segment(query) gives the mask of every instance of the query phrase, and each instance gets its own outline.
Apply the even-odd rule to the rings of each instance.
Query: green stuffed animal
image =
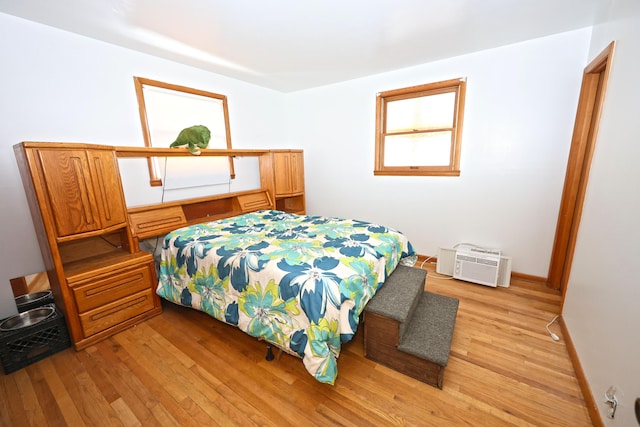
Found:
[[[200,149],[206,149],[210,140],[210,131],[206,126],[200,125],[196,125],[182,130],[175,141],[169,147],[187,147],[192,154],[196,155],[200,155]]]

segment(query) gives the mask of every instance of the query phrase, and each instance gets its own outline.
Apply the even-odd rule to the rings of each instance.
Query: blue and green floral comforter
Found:
[[[169,233],[164,240],[159,272],[158,294],[167,300],[203,311],[220,320],[236,326],[250,335],[272,343],[287,352],[301,357],[306,368],[318,381],[333,384],[337,375],[337,361],[342,343],[351,340],[357,329],[360,312],[399,263],[413,265],[416,257],[411,244],[402,233],[390,228],[362,221],[318,216],[301,216],[273,210],[266,210],[187,227]]]

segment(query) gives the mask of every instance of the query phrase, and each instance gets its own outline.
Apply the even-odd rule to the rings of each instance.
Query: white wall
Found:
[[[464,242],[500,248],[513,259],[513,271],[546,277],[550,258],[582,74],[586,62],[591,29],[575,31],[378,75],[287,95],[288,137],[291,145],[300,144],[304,150],[308,213],[354,217],[380,223],[400,229],[409,237],[419,254],[437,255],[437,248]],[[460,177],[373,177],[376,92],[466,76],[468,80],[462,145]]]
[[[9,282],[10,278],[44,270],[43,263],[11,146],[24,140],[85,142],[118,145],[142,146],[143,142],[132,76],[140,76],[228,95],[232,142],[235,148],[266,148],[283,147],[284,97],[281,93],[58,30],[0,13],[0,53],[2,60],[0,84],[0,153],[0,199],[5,207],[0,212],[0,319],[17,312]],[[144,168],[124,171],[128,178],[139,174],[145,182],[138,189],[127,186],[127,202],[133,204],[160,202],[160,191],[146,186],[148,177]],[[239,173],[238,182],[246,178]]]
[[[640,396],[640,280],[637,273],[640,256],[640,192],[637,187],[640,181],[640,119],[638,73],[640,69],[640,3],[636,0],[614,0],[606,2],[600,17],[603,23],[594,28],[589,55],[591,60],[612,41],[616,42],[588,185],[572,268],[563,311],[563,316],[579,355],[580,361],[606,425],[617,426],[637,426],[632,410],[635,399]],[[614,421],[607,419],[603,394],[612,384],[622,391],[623,400]]]

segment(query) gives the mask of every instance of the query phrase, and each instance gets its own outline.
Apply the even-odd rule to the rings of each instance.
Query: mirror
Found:
[[[212,132],[208,147],[214,149],[232,149],[231,142],[227,102],[226,96],[210,92],[134,76],[134,81],[145,145],[147,147],[166,148],[173,143],[181,130],[196,125],[206,126]],[[224,173],[229,180],[235,178],[233,158],[215,157],[208,157],[208,165],[199,164],[207,171],[214,171],[218,174]],[[149,158],[148,163],[151,186],[162,186],[163,175],[157,159]],[[195,169],[198,164],[193,164],[184,169]],[[190,161],[194,159],[185,159],[181,162]],[[164,172],[167,172],[165,163]]]
[[[38,272],[36,273],[11,279],[10,281],[13,292],[15,298],[16,297],[29,293],[41,291],[50,289],[50,285],[47,274],[46,272]]]

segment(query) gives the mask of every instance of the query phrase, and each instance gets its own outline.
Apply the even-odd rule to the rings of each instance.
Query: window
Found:
[[[460,152],[466,83],[462,78],[383,92],[378,94],[376,104],[376,138],[374,175],[425,175],[460,176]]]
[[[211,137],[208,147],[214,149],[232,149],[226,96],[204,91],[138,77],[134,77],[145,146],[149,147],[166,148],[173,143],[181,130],[194,125],[204,125],[211,131]],[[176,158],[165,158],[162,166],[158,164],[157,158],[148,160],[151,186],[160,186],[164,177],[166,189],[184,188],[185,183],[197,183],[201,185],[212,185],[225,183],[235,176],[233,159],[224,157],[209,157],[205,159]]]

